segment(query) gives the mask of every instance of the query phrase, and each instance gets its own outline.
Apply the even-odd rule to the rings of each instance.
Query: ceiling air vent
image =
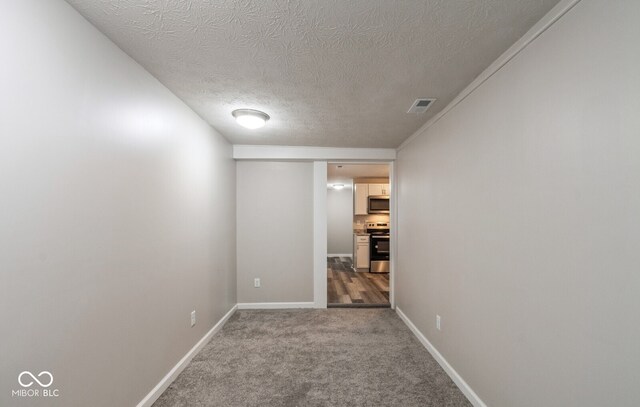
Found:
[[[413,113],[420,114],[425,112],[433,103],[437,99],[433,98],[420,98],[415,101],[410,108],[407,113]]]

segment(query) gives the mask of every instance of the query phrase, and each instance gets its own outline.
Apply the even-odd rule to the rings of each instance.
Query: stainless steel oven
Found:
[[[390,252],[390,240],[389,227],[388,223],[369,223],[367,226],[367,231],[370,235],[370,272],[375,273],[385,273],[389,272]]]

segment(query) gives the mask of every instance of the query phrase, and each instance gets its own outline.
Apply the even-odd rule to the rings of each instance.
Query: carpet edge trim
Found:
[[[137,407],[150,407],[172,383],[177,377],[186,367],[193,358],[209,341],[218,331],[220,331],[229,318],[235,313],[238,308],[238,304],[236,304],[197,342],[159,382],[137,405]]]
[[[473,390],[448,362],[443,356],[429,341],[403,312],[397,305],[395,308],[397,314],[432,356],[449,376],[466,397],[470,401],[474,407],[488,407]]]

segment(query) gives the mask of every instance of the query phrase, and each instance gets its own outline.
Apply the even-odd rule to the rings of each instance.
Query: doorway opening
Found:
[[[374,163],[370,164],[330,162],[327,166],[327,306],[352,308],[371,307],[390,307],[391,243],[390,203],[392,198],[390,176],[390,165],[386,163]]]

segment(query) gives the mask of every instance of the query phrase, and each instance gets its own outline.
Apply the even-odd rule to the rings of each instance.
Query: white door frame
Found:
[[[397,250],[398,235],[397,232],[398,219],[397,214],[397,190],[395,161],[391,161],[389,164],[390,175],[389,173],[390,191],[390,236],[391,240],[390,255],[390,270],[389,279],[390,287],[389,296],[391,309],[395,309],[395,285]]]
[[[233,145],[233,159],[240,160],[290,161],[313,162],[313,193],[314,197],[313,210],[313,293],[314,297],[313,306],[317,308],[327,308],[327,302],[327,162],[359,163],[363,164],[386,163],[390,165],[390,181],[393,195],[395,178],[391,178],[393,171],[393,162],[396,157],[396,150],[388,148],[345,148],[323,147],[292,146],[250,145]],[[395,306],[394,286],[395,250],[392,245],[390,272],[390,297],[391,307]],[[395,215],[396,206],[392,198],[390,214],[390,219],[398,219]],[[392,221],[391,238],[395,240],[395,221]]]
[[[314,166],[313,176],[314,180],[313,189],[314,193],[313,216],[313,237],[314,247],[313,251],[314,293],[314,308],[327,308],[327,203],[327,161],[314,161]]]
[[[327,163],[354,164],[389,164],[390,198],[390,234],[391,238],[390,283],[390,307],[395,310],[395,270],[397,251],[397,201],[396,174],[393,160],[367,161],[328,160],[324,161],[314,161],[314,206],[313,210],[314,218],[314,293],[314,308],[327,308],[327,222]]]

